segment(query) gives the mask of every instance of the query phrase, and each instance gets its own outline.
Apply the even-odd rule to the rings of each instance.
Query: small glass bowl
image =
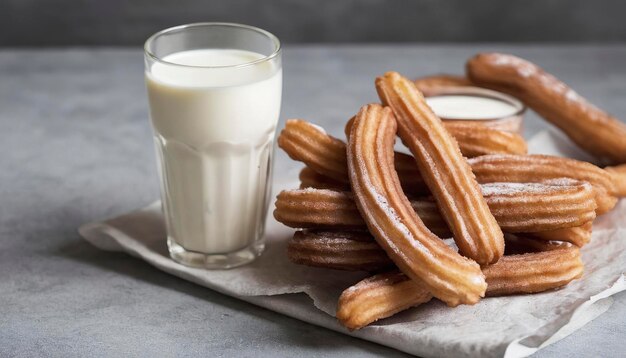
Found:
[[[452,118],[440,117],[444,121],[472,122],[476,122],[495,129],[516,133],[521,135],[523,131],[523,119],[527,108],[522,102],[511,96],[503,93],[483,88],[467,86],[460,87],[445,87],[435,88],[430,91],[428,97],[436,97],[450,95],[457,95],[483,97],[499,100],[507,103],[511,105],[516,109],[515,112],[504,117],[477,119]]]

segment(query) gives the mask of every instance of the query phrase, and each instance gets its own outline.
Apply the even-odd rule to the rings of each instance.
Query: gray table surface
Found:
[[[4,50],[0,50],[0,252],[0,355],[5,356],[304,356],[403,356],[402,353],[285,317],[170,276],[124,254],[99,251],[81,239],[75,230],[83,223],[120,214],[154,201],[159,194],[144,85],[142,54],[139,49]],[[464,60],[477,51],[496,50],[512,52],[538,62],[600,106],[620,117],[626,118],[626,45],[588,46],[505,46],[457,45],[347,46],[290,46],[284,49],[285,88],[280,127],[285,118],[304,117],[339,135],[344,121],[366,102],[376,101],[372,78],[392,68],[411,77],[442,72],[461,72]],[[571,356],[619,356],[626,348],[626,293],[620,293],[607,313],[563,340],[537,353],[538,357]],[[548,126],[532,113],[527,117],[526,136]],[[279,152],[277,166],[285,165],[287,157]]]

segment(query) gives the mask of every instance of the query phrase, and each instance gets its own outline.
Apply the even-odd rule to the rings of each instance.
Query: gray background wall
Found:
[[[371,0],[188,0],[173,1],[152,0],[0,0],[0,46],[70,46],[93,45],[102,46],[121,45],[138,46],[152,33],[163,28],[184,23],[203,21],[224,21],[245,23],[269,29],[287,43],[300,42],[467,42],[520,41],[613,42],[626,40],[626,1],[614,0]]]

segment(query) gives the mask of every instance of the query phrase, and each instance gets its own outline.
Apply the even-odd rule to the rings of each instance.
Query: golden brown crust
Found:
[[[544,118],[561,129],[578,145],[590,153],[602,158],[606,158],[614,163],[626,163],[626,125],[593,105],[555,77],[547,73],[533,63],[511,55],[495,53],[483,53],[475,56],[468,61],[466,66],[468,78],[478,85],[506,93],[518,98]]]
[[[394,264],[376,243],[373,237],[366,231],[340,231],[304,230],[295,232],[293,239],[288,242],[289,258],[295,263],[309,266],[354,271],[359,270],[372,272],[377,271],[382,267],[388,267]],[[565,243],[560,243],[537,237],[535,232],[531,235],[527,234],[505,234],[506,250],[505,256],[527,253],[546,251],[562,247]],[[586,225],[580,229],[589,230]],[[367,254],[362,253],[367,249]]]
[[[351,330],[359,329],[377,320],[388,317],[407,309],[432,300],[432,295],[425,285],[411,280],[399,271],[393,271],[376,275],[363,280],[345,290],[340,296],[336,315],[339,321],[347,328]]]
[[[474,262],[462,257],[426,228],[411,206],[408,200],[402,191],[393,161],[393,149],[396,132],[396,121],[390,109],[374,104],[362,107],[356,117],[347,147],[348,165],[351,185],[359,211],[365,220],[369,230],[379,244],[400,270],[412,279],[423,283],[434,296],[452,306],[464,303],[469,304],[476,303],[484,293],[486,285],[479,266]]]
[[[346,228],[357,229],[365,229],[366,225],[358,210],[351,192],[341,192],[324,189],[310,189],[288,190],[282,191],[277,197],[274,213],[276,220],[290,227],[297,228],[315,228],[338,229]],[[433,201],[421,200],[413,200],[410,202],[412,207],[428,229],[440,237],[452,237],[446,223],[441,216],[436,205]]]
[[[468,159],[474,173],[480,183],[505,182],[516,182],[520,183],[537,182],[564,177],[589,182],[594,188],[596,192],[597,214],[606,213],[615,206],[617,199],[614,195],[616,191],[611,175],[606,171],[592,164],[572,159],[545,155],[529,155],[523,156],[517,155],[499,154],[497,155],[489,155]]]
[[[597,214],[602,214],[611,210],[617,202],[616,196],[626,196],[626,175],[622,166],[610,167],[604,170],[592,164],[567,158],[543,155],[519,155],[500,154],[496,155],[488,155],[467,159],[479,183],[504,182],[538,182],[565,176],[576,180],[587,181],[593,185],[596,192]],[[331,159],[345,154],[345,147],[338,148],[334,145],[329,145],[327,140],[317,140],[310,138],[314,147],[319,148],[320,153],[316,154],[298,144],[283,147],[291,157],[309,158],[303,162],[310,163],[313,159],[319,174],[327,177],[330,173],[340,171],[345,161]],[[404,190],[412,195],[423,195],[428,192],[412,157],[405,154],[397,153],[394,158],[395,166]],[[332,187],[328,184],[329,180],[317,183],[312,181],[307,182],[305,186],[338,189],[344,190],[347,186],[347,179],[339,181],[333,179],[331,182],[344,183],[340,186]],[[323,156],[329,151],[335,151],[328,159]],[[325,165],[334,167],[334,169],[323,169]],[[347,169],[342,172],[347,173]]]
[[[622,197],[626,196],[626,164],[615,166],[610,167],[606,167],[605,170],[610,173],[614,184],[615,189],[615,193],[618,197]]]
[[[459,87],[465,87],[474,85],[464,76],[444,74],[437,74],[439,75],[434,75],[417,78],[414,82],[416,87],[426,96],[430,96],[438,94],[438,90],[442,88]]]
[[[312,231],[297,231],[289,242],[287,251],[288,257],[293,263],[310,266],[333,269],[353,271],[361,270],[368,271],[375,271],[387,267],[393,266],[392,262],[368,232]]]
[[[507,256],[495,264],[483,268],[488,284],[487,296],[498,296],[525,293],[536,293],[564,286],[573,280],[581,277],[583,272],[583,265],[578,247],[574,246],[561,245],[561,247],[541,252]]]
[[[339,182],[348,183],[347,165],[345,153],[345,143],[342,141],[329,135],[321,128],[302,120],[288,120],[280,134],[277,141],[279,146],[289,155],[291,159],[302,162],[317,172]]]
[[[527,154],[527,144],[524,138],[519,134],[489,127],[482,123],[473,121],[443,121],[443,124],[448,132],[455,138],[463,155],[468,158],[490,154]],[[349,133],[354,117],[346,123],[345,130],[347,138]]]
[[[333,183],[342,183],[349,187],[349,181],[346,158],[346,146],[344,142],[327,134],[322,128],[302,120],[288,120],[278,139],[278,146],[284,150],[293,160],[301,161],[316,172],[331,179]],[[394,157],[395,169],[402,173],[402,189],[413,195],[420,195],[428,192],[423,182],[412,157],[405,154],[397,153]],[[312,179],[309,175],[308,179]]]
[[[546,183],[525,184],[505,183],[483,184],[481,189],[489,207],[501,228],[508,232],[537,232],[579,226],[591,221],[595,218],[595,204],[593,188],[587,183],[564,179],[559,181],[550,181]],[[288,226],[296,228],[364,228],[365,224],[356,207],[351,193],[309,188],[310,189],[290,190],[282,191],[277,197],[274,214],[275,219]],[[411,205],[428,229],[440,237],[448,237],[452,236],[435,203],[428,200],[410,200]]]
[[[561,287],[582,276],[583,268],[579,249],[574,246],[563,245],[541,244],[544,250],[537,252],[504,256],[495,264],[482,268],[488,284],[487,296],[498,296],[516,294],[541,292]],[[392,271],[386,273],[374,275],[361,281],[345,290],[340,297],[337,310],[337,318],[343,325],[352,330],[361,328],[378,320],[429,301],[428,290],[419,282],[411,280],[403,274],[397,271]]]
[[[462,155],[456,141],[447,131],[442,122],[432,111],[413,83],[395,72],[389,72],[376,79],[376,88],[382,102],[392,108],[397,119],[399,136],[413,154],[422,177],[437,202],[441,212],[453,234],[460,251],[465,256],[471,258],[480,264],[487,264],[495,262],[503,255],[504,249],[503,234],[481,193],[471,169]]]
[[[521,135],[514,133],[493,129],[483,125],[471,122],[451,121],[445,121],[444,125],[446,129],[458,142],[460,149],[464,156],[470,158],[490,154],[527,154],[527,143]]]

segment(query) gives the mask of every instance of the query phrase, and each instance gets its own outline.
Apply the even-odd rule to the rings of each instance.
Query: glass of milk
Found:
[[[271,188],[273,145],[281,103],[282,81],[281,53],[279,40],[269,32],[250,26],[226,23],[199,23],[170,28],[159,32],[150,37],[145,44],[145,75],[161,182],[162,205],[167,229],[167,240],[170,256],[178,262],[186,265],[216,269],[236,267],[254,260],[264,249],[264,229]]]

